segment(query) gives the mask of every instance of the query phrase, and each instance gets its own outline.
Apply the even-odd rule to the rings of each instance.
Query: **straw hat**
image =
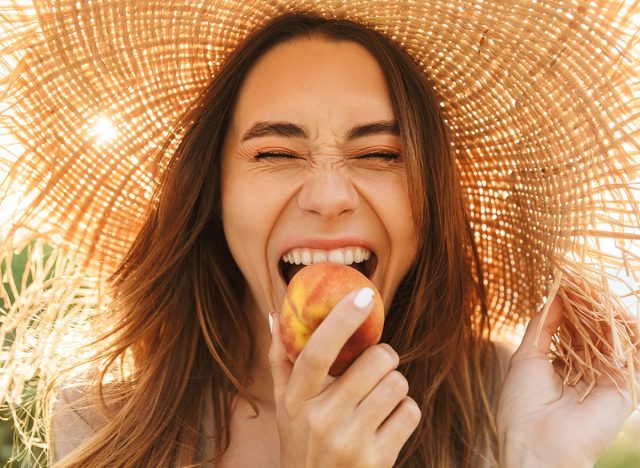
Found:
[[[568,318],[583,329],[600,330],[601,323],[615,324],[613,359],[600,353],[603,344],[589,343],[597,359],[612,368],[630,356],[630,329],[620,325],[621,299],[608,290],[613,269],[637,277],[640,270],[640,204],[638,200],[640,99],[639,3],[603,0],[523,1],[487,0],[443,1],[382,0],[352,1],[117,1],[61,0],[1,7],[5,30],[0,35],[0,130],[4,139],[0,149],[0,168],[7,172],[0,194],[5,239],[0,252],[8,263],[27,245],[33,284],[4,298],[11,310],[1,329],[0,340],[16,330],[12,351],[3,355],[0,400],[18,401],[23,384],[38,371],[43,374],[68,361],[77,331],[92,335],[92,317],[109,304],[104,281],[123,258],[139,229],[161,174],[185,129],[172,127],[224,63],[226,56],[250,31],[283,11],[309,11],[365,23],[403,46],[433,80],[443,104],[486,278],[489,309],[501,334],[516,331],[556,292],[567,298]],[[159,152],[163,140],[174,136],[168,152]],[[631,283],[629,298],[638,302],[640,291]],[[570,344],[561,335],[556,344],[567,351]],[[6,289],[16,286],[5,273]]]

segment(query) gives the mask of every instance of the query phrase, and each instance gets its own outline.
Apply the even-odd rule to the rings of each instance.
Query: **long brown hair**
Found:
[[[422,408],[422,422],[399,454],[398,465],[416,467],[477,466],[484,457],[494,462],[496,439],[490,398],[491,364],[496,358],[487,344],[490,328],[483,285],[483,276],[439,99],[422,70],[400,46],[376,31],[350,21],[326,19],[307,14],[287,14],[274,19],[248,37],[231,55],[179,124],[187,130],[162,176],[159,188],[142,229],[119,268],[110,279],[114,299],[110,310],[117,323],[109,335],[111,344],[101,357],[104,361],[95,381],[95,393],[102,395],[107,424],[58,466],[182,466],[199,462],[197,447],[202,411],[196,403],[204,401],[209,383],[213,389],[216,459],[222,456],[230,443],[230,410],[234,394],[245,395],[259,412],[247,389],[249,368],[254,352],[251,326],[240,303],[247,286],[227,247],[220,218],[220,169],[222,145],[243,78],[261,55],[283,41],[315,37],[338,41],[352,41],[365,47],[380,64],[389,88],[404,147],[414,220],[421,241],[417,258],[400,285],[388,313],[382,340],[394,347],[402,357],[399,369],[409,380],[410,394]],[[128,355],[132,361],[131,372],[118,383],[104,384],[105,375]]]

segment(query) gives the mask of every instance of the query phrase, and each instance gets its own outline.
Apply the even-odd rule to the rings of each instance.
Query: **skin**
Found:
[[[279,310],[287,289],[278,272],[278,263],[283,246],[292,240],[303,238],[331,239],[350,236],[366,239],[372,243],[378,258],[378,266],[372,280],[380,292],[387,310],[400,282],[414,260],[417,249],[404,161],[389,162],[381,158],[355,159],[355,157],[378,151],[402,153],[402,142],[399,136],[387,133],[346,140],[347,132],[354,126],[377,121],[393,120],[395,115],[383,75],[376,61],[362,46],[348,42],[337,42],[315,39],[281,44],[264,55],[249,72],[242,86],[223,149],[222,174],[222,216],[226,238],[233,256],[247,281],[249,293],[245,300],[245,306],[255,326],[259,358],[253,367],[257,385],[254,389],[266,401],[274,402],[270,384],[271,378],[267,355],[271,338],[267,324],[267,312]],[[255,123],[267,121],[290,122],[305,128],[308,134],[307,138],[271,134],[243,141],[243,136]],[[262,151],[277,151],[295,154],[297,159],[255,159],[255,154]]]
[[[403,159],[390,161],[377,157],[355,159],[377,151],[403,153],[400,137],[390,132],[348,139],[347,134],[353,126],[396,119],[382,71],[371,55],[359,44],[313,39],[281,44],[264,55],[253,67],[243,82],[223,149],[222,174],[222,219],[229,248],[249,286],[245,306],[253,324],[257,350],[252,372],[255,384],[250,389],[266,412],[277,420],[281,466],[295,466],[301,460],[310,460],[313,466],[369,466],[365,461],[389,467],[419,422],[420,410],[409,396],[407,379],[396,370],[399,355],[387,345],[377,344],[367,349],[338,380],[328,376],[328,370],[343,344],[368,314],[368,310],[354,310],[353,293],[348,294],[323,323],[297,359],[295,370],[281,348],[268,347],[281,340],[270,337],[266,313],[279,309],[287,289],[278,272],[280,256],[293,239],[358,237],[370,243],[379,258],[376,272],[372,279],[388,309],[399,283],[415,259],[417,247]],[[256,121],[290,122],[305,129],[306,137],[268,134],[248,139],[243,138]],[[295,159],[255,159],[258,151],[279,151],[295,155]],[[340,415],[340,419],[322,417],[327,414]]]
[[[402,144],[396,134],[377,135],[346,142],[346,131],[357,124],[395,117],[380,68],[364,48],[355,44],[313,39],[278,45],[257,62],[243,83],[223,152],[223,222],[229,247],[249,286],[245,306],[254,327],[257,351],[251,377],[257,382],[251,389],[264,411],[275,420],[271,430],[278,435],[280,447],[269,466],[309,466],[390,467],[422,416],[418,407],[408,395],[408,381],[396,370],[398,354],[386,344],[371,345],[339,378],[327,374],[341,347],[369,313],[352,304],[356,292],[348,293],[316,330],[294,364],[289,361],[278,336],[278,312],[286,291],[277,269],[282,247],[297,237],[333,238],[351,234],[371,240],[380,259],[374,280],[387,309],[400,281],[415,258],[416,250],[404,165],[377,160],[356,162],[352,156],[380,150],[401,152]],[[556,297],[536,343],[535,337],[543,316],[539,312],[531,320],[521,344],[513,356],[499,397],[497,417],[500,467],[538,466],[561,467],[592,466],[613,440],[632,411],[630,386],[620,382],[622,393],[608,379],[602,379],[583,403],[577,402],[587,383],[581,381],[575,388],[566,386],[547,357],[551,346],[551,338],[563,321],[563,303]],[[307,138],[271,135],[242,141],[243,134],[257,121],[290,121],[307,129]],[[270,150],[296,154],[296,159],[255,160],[255,152]],[[271,311],[274,320],[273,338],[268,331],[266,316]]]
[[[552,337],[563,322],[563,300],[557,295],[551,304],[546,320],[542,323],[542,311],[535,314],[528,324],[522,343],[511,358],[509,369],[500,393],[497,415],[500,467],[537,467],[541,466],[571,468],[592,467],[609,447],[634,409],[631,384],[627,383],[618,375],[615,381],[606,375],[600,378],[589,396],[581,404],[580,399],[589,386],[587,379],[582,379],[574,386],[564,385],[559,373],[561,369],[554,366],[547,356],[551,350]],[[637,370],[637,361],[640,357],[638,320],[623,313],[634,334],[636,347],[628,350],[631,359],[635,352],[636,365],[635,384],[640,392],[640,374]],[[578,336],[574,336],[577,346],[582,346],[583,340]],[[628,370],[624,365],[620,370],[625,374]],[[536,342],[536,335],[539,327],[541,332]]]

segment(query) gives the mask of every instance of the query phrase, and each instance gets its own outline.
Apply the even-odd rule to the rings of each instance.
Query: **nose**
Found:
[[[348,176],[340,171],[334,170],[327,168],[323,168],[308,176],[298,196],[298,207],[305,212],[316,214],[328,219],[335,219],[344,213],[353,211],[359,206],[359,196]]]

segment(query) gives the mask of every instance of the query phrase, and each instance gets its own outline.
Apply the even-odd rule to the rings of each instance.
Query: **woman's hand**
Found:
[[[353,302],[356,292],[352,292],[337,305],[314,332],[293,365],[287,357],[279,336],[279,314],[274,314],[273,333],[269,355],[274,383],[274,390],[282,467],[392,467],[401,448],[418,425],[421,415],[418,405],[408,395],[408,383],[404,376],[395,370],[399,362],[398,354],[388,344],[377,344],[366,349],[341,376],[333,378],[327,373],[346,341],[364,321],[371,308],[359,309]]]
[[[557,295],[550,308],[536,345],[535,341],[537,329],[542,317],[542,311],[535,315],[529,323],[521,345],[513,355],[499,398],[497,413],[500,467],[504,468],[533,466],[579,468],[593,465],[608,448],[633,410],[630,385],[625,387],[622,379],[618,382],[625,395],[620,393],[613,381],[603,376],[583,402],[579,402],[589,383],[582,380],[574,387],[564,384],[548,357],[553,335],[561,324],[563,315],[563,301]]]

